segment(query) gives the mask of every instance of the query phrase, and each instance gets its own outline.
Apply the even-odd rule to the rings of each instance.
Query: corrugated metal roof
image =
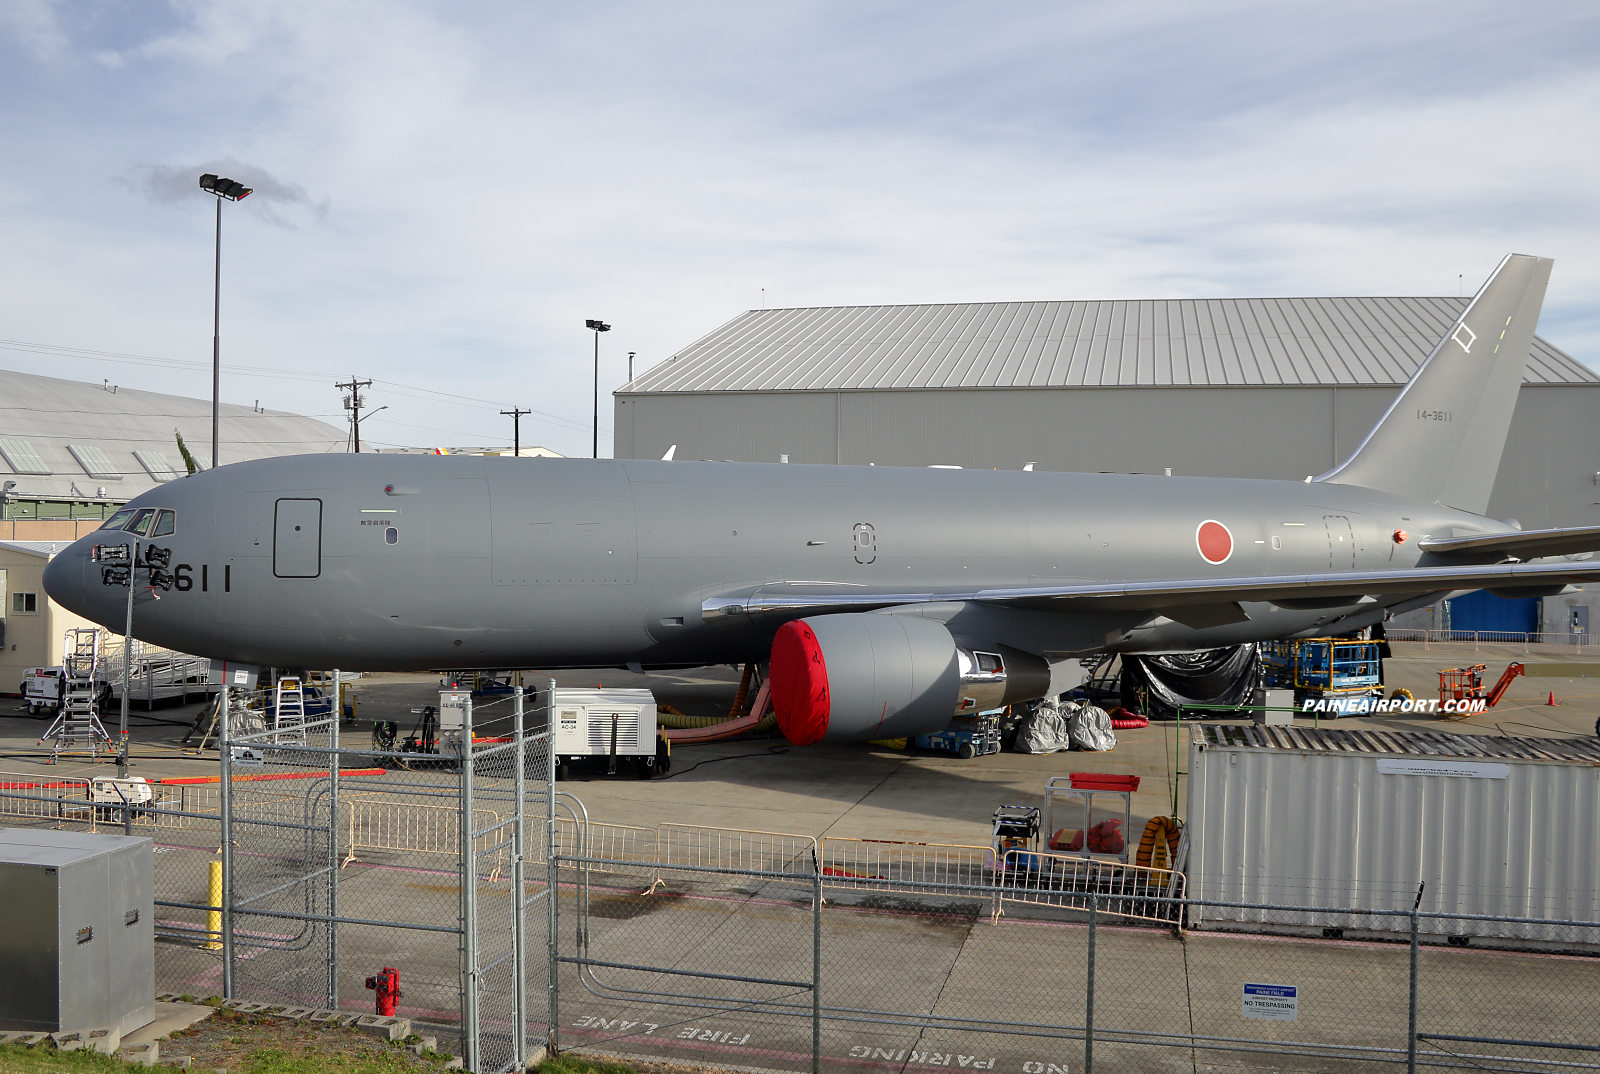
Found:
[[[69,546],[73,542],[65,541],[0,541],[0,550],[11,550],[48,559]]]
[[[135,456],[136,450],[177,458],[175,431],[182,433],[190,450],[205,466],[210,463],[211,401],[125,389],[109,391],[98,385],[0,370],[0,440],[9,446],[0,455],[0,477],[17,483],[12,495],[95,501],[97,488],[105,483],[108,501],[130,499],[160,483]],[[277,456],[345,450],[345,431],[312,418],[224,403],[221,408],[221,463]],[[28,450],[37,456],[38,466],[28,464]],[[87,471],[91,465],[100,473],[95,477]]]
[[[838,307],[749,311],[649,370],[622,389],[621,393],[1011,387],[1306,385],[1397,386],[1406,381],[1466,306],[1468,298],[1270,298],[983,303]],[[1600,383],[1600,375],[1536,336],[1524,382],[1541,384]]]
[[[1585,737],[1568,739],[1464,735],[1440,732],[1417,732],[1330,728],[1320,729],[1273,726],[1212,725],[1198,728],[1196,732],[1207,746],[1435,757],[1517,759],[1600,765],[1600,739]]]

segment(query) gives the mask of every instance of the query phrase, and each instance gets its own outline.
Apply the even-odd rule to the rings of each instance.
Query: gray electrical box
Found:
[[[106,1028],[127,1035],[154,1019],[153,841],[145,838],[60,831],[6,828],[0,830],[0,977],[0,1031],[69,1032]]]
[[[1255,702],[1258,707],[1254,709],[1252,716],[1254,723],[1259,726],[1293,726],[1294,716],[1295,697],[1294,690],[1269,689],[1257,692]],[[1281,711],[1267,711],[1274,708]]]

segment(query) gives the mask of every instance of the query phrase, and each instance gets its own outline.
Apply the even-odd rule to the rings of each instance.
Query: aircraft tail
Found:
[[[1428,356],[1360,446],[1344,463],[1316,480],[1365,486],[1482,515],[1487,510],[1553,263],[1551,259],[1515,254],[1507,256]]]

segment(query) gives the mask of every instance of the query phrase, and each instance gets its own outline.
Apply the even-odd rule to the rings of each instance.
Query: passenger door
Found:
[[[276,500],[273,557],[274,576],[280,578],[314,578],[320,576],[320,558],[322,501],[317,499],[285,498]]]

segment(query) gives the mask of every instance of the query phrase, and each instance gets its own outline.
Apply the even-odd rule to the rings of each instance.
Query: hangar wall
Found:
[[[762,392],[664,392],[615,395],[616,458],[658,458],[676,443],[676,458],[776,462],[786,453],[791,463],[923,466],[937,464],[1015,469],[1032,460],[1044,471],[1160,473],[1169,465],[1176,476],[1225,476],[1296,480],[1328,470],[1353,451],[1399,391],[1389,386],[1271,386],[1209,387],[977,388]],[[1518,519],[1524,527],[1600,525],[1600,385],[1523,385],[1491,501],[1491,515]]]

